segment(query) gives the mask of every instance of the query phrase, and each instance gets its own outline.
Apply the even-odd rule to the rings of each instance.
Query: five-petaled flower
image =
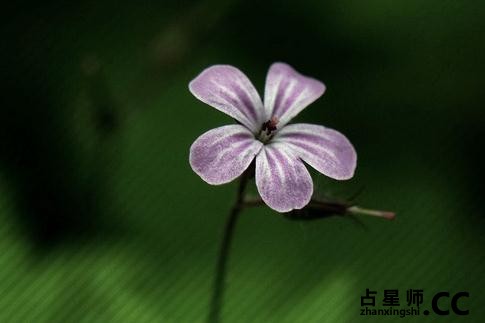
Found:
[[[302,123],[287,125],[290,120],[324,93],[325,85],[317,80],[300,74],[287,64],[281,63],[274,63],[267,74],[263,104],[256,90],[245,74],[233,66],[225,65],[214,65],[201,72],[188,86],[192,94],[200,100],[237,120],[240,124],[228,125],[213,129],[201,135],[190,147],[190,163],[193,170],[206,182],[213,185],[228,183],[241,175],[249,166],[255,158],[255,179],[258,191],[265,203],[274,210],[284,212],[302,208],[310,202],[313,191],[313,181],[303,161],[328,177],[339,180],[349,179],[353,176],[357,158],[355,150],[347,138],[339,132],[322,126]]]

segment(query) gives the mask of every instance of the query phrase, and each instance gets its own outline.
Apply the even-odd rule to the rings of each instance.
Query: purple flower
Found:
[[[193,95],[200,100],[237,120],[240,124],[228,125],[213,129],[201,135],[190,147],[190,163],[193,170],[206,182],[213,185],[228,183],[241,175],[256,158],[255,178],[258,191],[265,203],[274,210],[284,212],[303,208],[310,201],[313,191],[313,183],[310,175],[303,162],[305,162],[326,176],[339,180],[349,179],[353,176],[356,165],[356,152],[347,138],[339,132],[322,126],[302,123],[287,125],[290,120],[324,93],[325,85],[320,81],[301,75],[288,65],[283,63],[274,63],[267,74],[263,104],[255,88],[246,76],[237,68],[227,65],[215,65],[206,69],[188,84]]]

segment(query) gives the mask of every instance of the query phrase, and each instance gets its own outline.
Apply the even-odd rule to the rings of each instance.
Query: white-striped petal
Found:
[[[357,155],[355,149],[348,139],[338,131],[318,125],[308,124],[292,124],[286,126],[276,133],[272,141],[285,145],[291,149],[295,154],[317,170],[327,176],[339,180],[343,180],[352,178],[356,167]]]
[[[248,129],[241,125],[229,125],[213,129],[201,135],[192,145],[190,149],[190,164],[193,170],[206,182],[213,185],[223,184],[231,181],[238,177],[244,172],[261,149],[262,143],[256,140],[253,135]]]
[[[283,144],[274,143],[263,147],[256,158],[256,182],[257,188],[264,202],[271,208],[279,212],[287,212],[296,209],[300,209],[307,205],[311,198],[313,191],[313,183],[310,174],[301,160],[296,156]]]
[[[284,63],[273,63],[270,68],[267,75],[266,81],[264,99],[265,113],[266,121],[275,116],[279,120],[278,129],[286,124],[307,106],[320,97],[325,91],[325,85],[321,82],[315,79],[303,75],[294,70],[292,67]]]
[[[244,125],[254,133],[259,131],[264,120],[264,109],[260,98],[255,88],[245,74],[235,67],[228,65],[214,65],[204,70],[193,80],[189,83],[189,88],[195,97],[207,104],[227,114]]]

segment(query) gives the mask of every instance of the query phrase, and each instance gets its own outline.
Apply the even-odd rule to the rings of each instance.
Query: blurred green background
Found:
[[[274,61],[285,61],[303,73],[322,80],[328,87],[326,94],[297,117],[296,121],[320,124],[343,131],[356,147],[359,158],[356,176],[349,182],[334,182],[312,172],[319,193],[345,198],[362,189],[357,199],[359,205],[396,211],[399,217],[393,223],[366,217],[357,222],[340,216],[311,222],[292,222],[266,208],[247,210],[240,217],[231,254],[222,318],[224,322],[342,322],[393,321],[482,322],[485,311],[484,247],[485,117],[485,35],[484,2],[480,0],[458,1],[319,1],[301,0],[297,2],[208,0],[204,1],[152,1],[136,4],[113,1],[19,3],[4,5],[2,22],[0,136],[0,322],[204,322],[208,312],[214,268],[225,219],[235,195],[235,183],[211,188],[190,169],[188,155],[190,144],[206,130],[232,122],[229,118],[197,100],[188,92],[187,83],[208,65],[222,63],[235,65],[245,72],[262,94],[267,67]],[[468,317],[359,317],[360,297],[366,290],[399,289],[403,304],[407,288],[424,289],[426,309],[436,291],[469,291],[471,296],[462,303],[471,310]]]

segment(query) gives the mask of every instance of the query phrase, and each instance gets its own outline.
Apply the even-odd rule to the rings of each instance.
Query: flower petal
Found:
[[[241,123],[255,133],[259,131],[264,120],[264,111],[262,102],[256,90],[248,78],[238,69],[229,65],[214,65],[204,70],[193,80],[189,83],[189,89],[194,96],[205,103],[227,114]]]
[[[191,146],[189,159],[192,169],[206,182],[213,185],[223,184],[231,181],[238,177],[245,171],[261,148],[263,144],[256,140],[253,135],[248,129],[241,125],[228,125],[213,129],[201,135]]]
[[[319,125],[305,124],[291,124],[281,129],[272,140],[287,145],[295,154],[317,170],[327,176],[335,179],[342,180],[349,179],[353,177],[356,166],[357,156],[355,149],[347,138],[342,134],[337,131]]]
[[[306,107],[320,97],[325,91],[325,85],[321,82],[315,79],[301,75],[290,66],[284,63],[273,63],[270,68],[266,80],[264,100],[265,112],[266,121],[273,116],[279,119],[278,128],[281,128]]]
[[[264,202],[273,209],[279,212],[287,212],[296,209],[300,209],[307,205],[311,198],[313,191],[313,183],[310,175],[303,162],[288,149],[284,145],[276,143],[264,146],[256,158],[256,184],[259,192]]]

